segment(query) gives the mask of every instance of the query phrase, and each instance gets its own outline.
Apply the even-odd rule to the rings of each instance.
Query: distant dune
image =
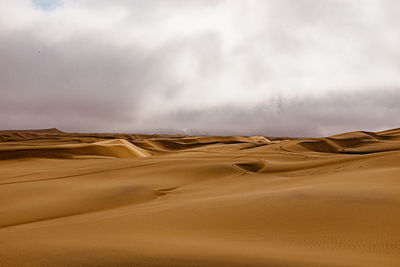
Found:
[[[100,141],[91,143],[67,144],[50,144],[38,145],[31,142],[25,145],[19,145],[15,144],[0,149],[0,159],[10,159],[33,158],[68,158],[97,157],[127,158],[146,157],[152,154],[132,144],[124,139],[113,139],[115,140]]]
[[[364,131],[345,133],[323,138],[280,138],[232,136],[205,136],[68,133],[55,129],[0,131],[0,266],[400,266],[400,128],[374,133]]]
[[[53,135],[64,134],[64,132],[56,128],[51,128],[47,129],[40,129],[22,130],[0,130],[0,134],[14,133],[15,134],[40,134],[38,135],[48,134]]]

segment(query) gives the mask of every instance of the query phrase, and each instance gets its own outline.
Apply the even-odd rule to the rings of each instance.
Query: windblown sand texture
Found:
[[[231,137],[106,134],[68,134],[55,129],[37,131],[0,131],[0,266],[275,266],[400,266],[400,128],[377,133],[365,132],[352,132],[324,138],[282,140],[259,137]]]

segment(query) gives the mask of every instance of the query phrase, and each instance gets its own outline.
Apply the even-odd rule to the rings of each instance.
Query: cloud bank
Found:
[[[400,25],[400,2],[393,0],[367,0],[362,2],[339,0],[252,0],[246,1],[202,0],[157,0],[141,1],[69,0],[14,0],[0,3],[0,129],[44,128],[56,127],[69,131],[81,131],[161,133],[271,135],[298,136],[323,135],[352,130],[376,130],[399,127],[397,118],[400,113]]]

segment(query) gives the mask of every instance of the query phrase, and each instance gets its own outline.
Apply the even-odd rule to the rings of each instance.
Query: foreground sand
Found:
[[[68,134],[52,129],[38,132],[0,132],[0,266],[278,266],[400,266],[400,129],[378,133],[354,132],[325,138],[272,141],[262,137],[198,137],[82,134]]]

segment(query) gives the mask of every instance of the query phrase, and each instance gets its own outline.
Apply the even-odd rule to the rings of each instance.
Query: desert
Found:
[[[400,1],[287,0],[4,0],[0,2],[0,267],[180,267],[204,266],[275,267],[400,267]]]
[[[351,132],[320,138],[271,138],[259,136],[205,136],[66,133],[57,129],[0,132],[0,266],[400,266],[400,129],[377,132]]]

